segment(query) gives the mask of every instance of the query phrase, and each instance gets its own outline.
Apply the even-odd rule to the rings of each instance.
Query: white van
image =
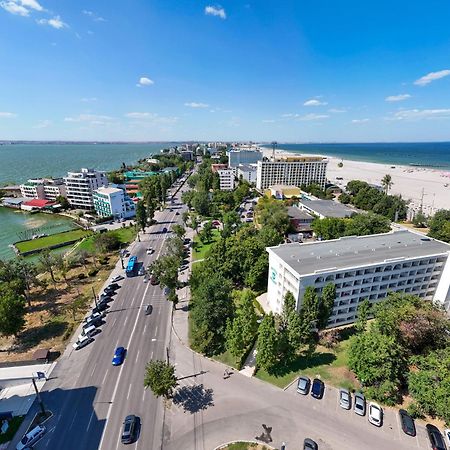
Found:
[[[91,326],[87,326],[83,327],[82,331],[78,338],[78,340],[80,340],[84,337],[90,337],[94,336],[97,332],[98,331],[96,327],[93,325],[89,325]]]
[[[76,350],[80,349],[84,347],[94,340],[92,339],[94,338],[86,336],[82,336],[80,335],[78,340],[73,344],[73,348]]]
[[[38,425],[24,436],[21,441],[17,444],[16,449],[17,450],[22,450],[26,448],[28,448],[35,444],[38,440],[42,438],[46,431],[46,429],[44,426],[40,426]]]

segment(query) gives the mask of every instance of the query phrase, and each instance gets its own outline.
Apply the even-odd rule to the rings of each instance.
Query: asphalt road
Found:
[[[163,415],[162,401],[155,398],[151,392],[144,389],[143,382],[146,363],[152,359],[166,359],[170,327],[171,304],[166,300],[160,287],[143,282],[142,275],[123,280],[114,301],[110,304],[101,333],[97,334],[94,342],[76,352],[69,346],[52,373],[52,378],[46,384],[42,394],[45,405],[55,414],[46,424],[48,431],[43,439],[36,445],[36,449],[96,449],[113,450],[122,447],[120,440],[123,421],[126,415],[133,414],[140,417],[141,423],[139,439],[127,448],[144,449],[159,449],[162,437]],[[148,229],[141,242],[133,243],[130,250],[146,266],[164,252],[164,243],[171,234],[169,228],[176,221],[181,222],[182,206],[175,200],[173,211],[167,209],[154,215],[159,222]],[[119,345],[128,350],[123,365],[114,368],[111,363],[114,351]],[[144,310],[147,303],[153,304],[152,314],[146,317]],[[148,257],[146,250],[150,246],[156,251]],[[167,228],[170,232],[164,233],[163,228]],[[120,269],[112,274],[124,272]]]

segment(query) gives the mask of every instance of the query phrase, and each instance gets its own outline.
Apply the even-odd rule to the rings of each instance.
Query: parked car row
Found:
[[[107,286],[99,297],[89,316],[85,317],[83,323],[82,330],[78,337],[77,341],[72,345],[75,350],[78,350],[86,346],[94,340],[94,336],[100,332],[100,327],[104,324],[105,310],[109,307],[108,304],[113,301],[113,297],[120,286],[117,282],[124,278],[120,274],[112,279],[109,285]]]
[[[353,397],[349,390],[341,388],[338,395],[339,406],[346,411],[352,409],[352,403],[354,413],[361,416],[365,416],[367,410],[368,421],[374,426],[381,427],[383,423],[383,410],[381,406],[374,402],[369,402],[366,408],[366,399],[362,393],[356,392]],[[313,379],[312,386],[309,377],[305,376],[299,376],[297,383],[297,393],[304,395],[310,393],[313,398],[322,399],[325,388],[324,382],[317,378]],[[446,450],[445,440],[446,438],[450,446],[450,429],[446,429],[443,437],[438,428],[428,423],[426,426],[427,433],[433,450]],[[399,416],[401,427],[405,434],[412,437],[416,437],[416,429],[414,420],[405,409],[399,409]],[[306,447],[306,439],[304,448],[315,448],[313,447]]]

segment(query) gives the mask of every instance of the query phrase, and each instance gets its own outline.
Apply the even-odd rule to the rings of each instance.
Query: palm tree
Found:
[[[391,175],[387,174],[386,174],[381,181],[381,183],[383,187],[386,194],[388,193],[394,183],[393,184]]]

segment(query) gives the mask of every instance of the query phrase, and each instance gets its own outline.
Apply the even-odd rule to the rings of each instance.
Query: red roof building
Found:
[[[42,209],[51,206],[55,205],[56,203],[54,202],[42,199],[32,199],[32,200],[22,203],[22,209]]]

